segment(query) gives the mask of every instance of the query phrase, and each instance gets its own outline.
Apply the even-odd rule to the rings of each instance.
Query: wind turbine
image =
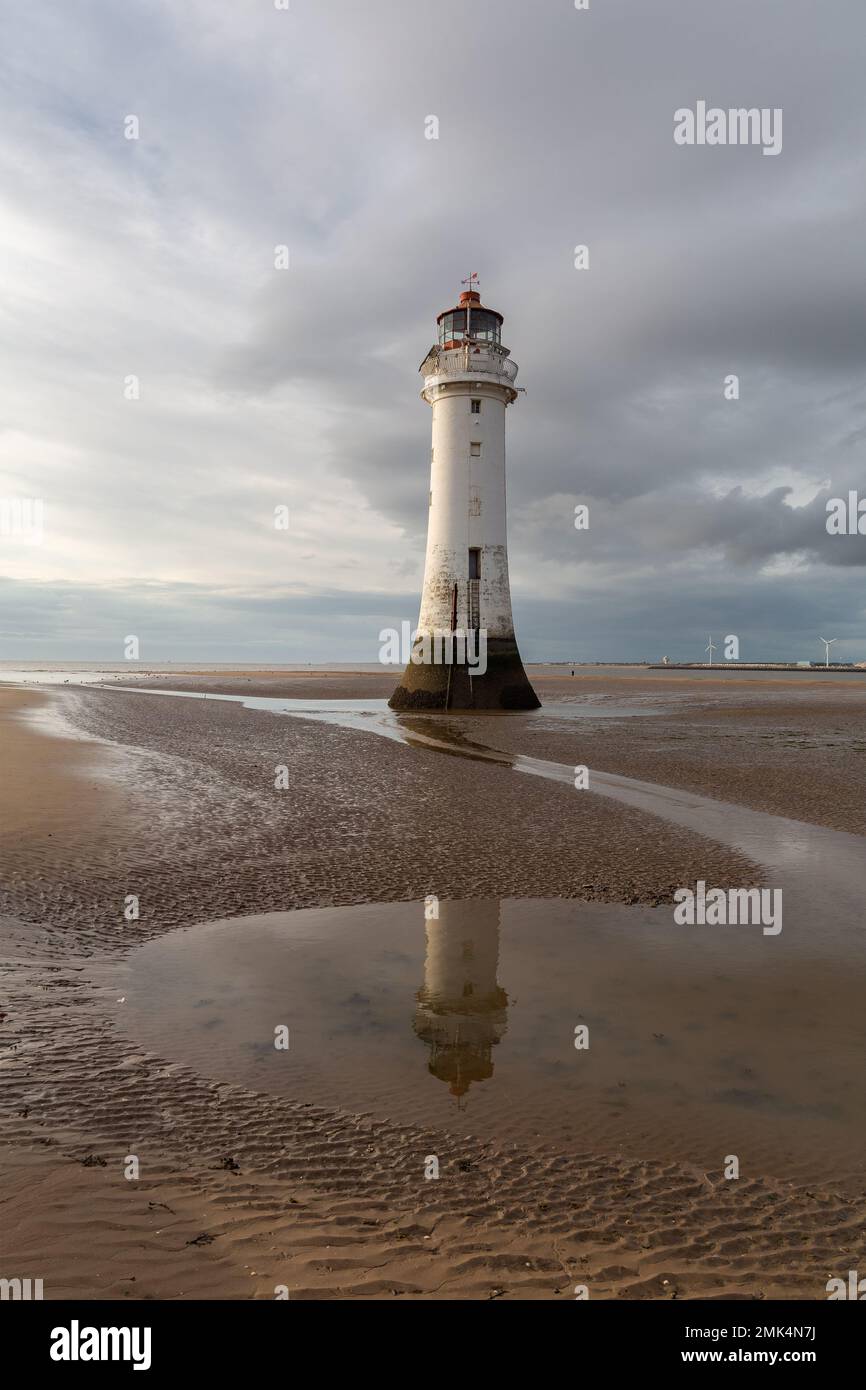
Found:
[[[712,638],[709,634],[708,641],[708,645],[704,650],[709,653],[709,665],[712,666],[713,662],[713,653],[716,649],[716,645],[712,643]]]
[[[825,644],[825,667],[829,668],[829,646],[839,639],[825,639],[819,636],[819,640]]]

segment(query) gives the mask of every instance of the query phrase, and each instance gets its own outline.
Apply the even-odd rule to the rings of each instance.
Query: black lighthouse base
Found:
[[[526,674],[514,639],[487,639],[487,668],[483,675],[473,673],[477,668],[463,664],[409,663],[397,688],[388,703],[393,710],[432,712],[486,710],[511,711],[538,709],[541,704]]]

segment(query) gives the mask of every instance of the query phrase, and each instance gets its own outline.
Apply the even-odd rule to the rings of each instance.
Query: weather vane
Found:
[[[461,281],[462,284],[468,287],[468,291],[470,292],[478,288],[479,277],[477,272],[472,272],[468,278]]]

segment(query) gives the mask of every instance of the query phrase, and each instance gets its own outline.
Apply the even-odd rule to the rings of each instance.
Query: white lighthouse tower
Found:
[[[397,710],[536,709],[540,703],[526,675],[516,644],[512,615],[506,538],[505,409],[518,397],[514,384],[518,369],[501,343],[502,314],[483,306],[472,275],[456,306],[438,315],[438,339],[419,368],[424,378],[422,396],[432,408],[432,452],[426,561],[419,622],[411,659],[389,705]],[[443,634],[456,634],[457,641],[443,642]]]

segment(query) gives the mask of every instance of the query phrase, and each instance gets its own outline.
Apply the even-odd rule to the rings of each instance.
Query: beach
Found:
[[[603,671],[530,670],[544,708],[530,715],[387,716],[393,673],[184,669],[142,677],[106,676],[103,684],[0,684],[0,922],[3,934],[2,1267],[45,1279],[45,1298],[292,1298],[553,1299],[586,1285],[594,1299],[824,1298],[827,1279],[854,1267],[866,1227],[856,1076],[865,963],[855,910],[858,838],[866,835],[865,687],[856,678]],[[673,923],[673,894],[684,886],[775,887],[783,876],[789,919],[777,941],[750,927],[691,936]],[[490,955],[489,1005],[464,1011],[457,1043],[430,988],[436,965],[430,898],[455,937]],[[807,900],[808,880],[763,845],[797,838],[787,821],[804,827],[799,857],[828,854],[826,915]],[[275,1071],[273,1028],[292,1029],[290,1071]],[[572,1037],[585,1020],[592,1035],[584,1074]],[[586,790],[567,779],[580,766],[590,770]],[[295,701],[283,712],[241,701]],[[740,1177],[724,1177],[729,1154],[740,1157]],[[722,830],[709,802],[726,807]]]

